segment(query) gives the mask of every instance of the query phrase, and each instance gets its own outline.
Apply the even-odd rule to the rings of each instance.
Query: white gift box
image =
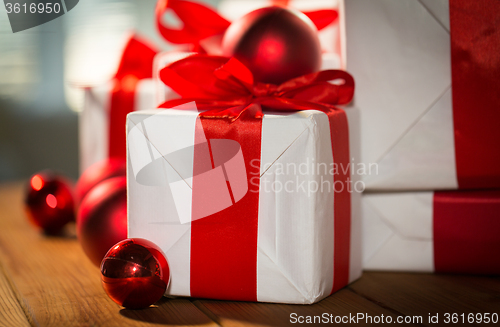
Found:
[[[497,259],[500,255],[500,192],[495,190],[485,191],[409,192],[367,193],[362,194],[362,224],[363,268],[369,270],[381,270],[423,272],[441,272],[485,274],[500,274],[500,266]]]
[[[314,110],[277,114],[265,113],[262,124],[260,179],[256,259],[256,300],[266,302],[299,303],[314,303],[329,295],[332,291],[334,264],[334,195],[327,185],[333,186],[334,176],[327,173],[309,173],[299,174],[278,172],[285,167],[325,163],[329,168],[333,163],[328,115]],[[194,110],[166,109],[130,113],[127,118],[128,170],[128,236],[145,238],[159,245],[166,254],[170,264],[172,276],[167,295],[191,296],[192,240],[191,236],[193,219],[204,220],[203,215],[195,215],[193,207],[192,175],[198,112]],[[361,272],[361,254],[359,209],[360,193],[352,193],[351,232],[349,248],[349,282],[357,279]],[[351,142],[351,152],[356,153],[356,141],[358,112],[354,109],[347,111],[350,135],[355,141]],[[222,179],[232,184],[236,177],[233,173],[238,166],[239,154],[225,164],[228,177]],[[324,185],[324,192],[305,187],[292,187],[300,185]],[[278,192],[273,187],[276,183],[289,188],[292,192]],[[215,294],[206,297],[225,298]],[[217,174],[216,168],[206,172]],[[172,154],[182,154],[182,160]],[[239,197],[232,188],[237,203]],[[213,148],[216,144],[208,140]]]
[[[109,142],[109,123],[110,100],[113,86],[113,82],[111,81],[92,87],[88,87],[84,89],[84,101],[82,110],[79,116],[79,136],[80,166],[80,172],[84,171],[92,164],[108,158]],[[155,84],[153,79],[143,79],[138,82],[135,93],[135,102],[134,106],[135,110],[141,110],[150,109],[155,107]],[[123,128],[125,134],[125,125]]]
[[[348,69],[356,81],[356,92],[353,104],[361,110],[361,162],[379,166],[376,170],[362,177],[368,190],[396,191],[401,190],[433,190],[446,189],[495,187],[494,182],[489,182],[481,168],[467,167],[468,175],[460,176],[457,155],[463,143],[470,153],[470,143],[483,142],[474,140],[454,124],[454,118],[458,117],[452,106],[452,54],[450,46],[450,25],[448,0],[375,0],[371,1],[353,0],[346,3],[346,29]],[[487,109],[477,114],[472,107],[470,115],[481,115],[488,130],[494,128],[486,114]],[[489,167],[497,165],[498,155],[477,159]],[[491,152],[497,151],[500,142],[495,134],[491,139]],[[461,178],[468,181],[461,186]],[[499,176],[490,176],[497,181]],[[474,62],[478,67],[482,64]]]

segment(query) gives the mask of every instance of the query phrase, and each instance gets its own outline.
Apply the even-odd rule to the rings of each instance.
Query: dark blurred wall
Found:
[[[77,114],[69,109],[65,100],[64,89],[63,52],[65,36],[62,18],[31,29],[13,34],[6,20],[7,16],[4,7],[0,14],[1,23],[0,36],[0,56],[4,56],[0,68],[1,79],[0,88],[0,181],[24,179],[37,171],[49,168],[62,172],[72,178],[77,178],[78,164]]]
[[[22,109],[6,101],[1,101],[0,109],[0,181],[25,179],[35,172],[45,169],[52,169],[65,174],[74,179],[78,177],[78,146],[77,123],[77,114],[68,109],[58,113],[34,117],[18,114],[14,111]]]
[[[118,50],[116,41],[133,29],[143,36],[151,40],[161,49],[169,49],[169,45],[164,42],[156,31],[154,20],[154,11],[156,0],[81,0],[76,7],[59,18],[34,28],[16,33],[12,33],[4,5],[0,5],[0,182],[11,180],[23,180],[41,169],[52,169],[60,172],[75,180],[78,176],[78,110],[81,110],[82,96],[72,83],[82,77],[96,76],[96,81],[105,82],[101,72],[112,73],[114,67],[105,55],[113,52],[113,47]],[[218,0],[198,0],[213,6],[217,6]],[[94,62],[90,66],[97,69],[88,69],[89,62]]]

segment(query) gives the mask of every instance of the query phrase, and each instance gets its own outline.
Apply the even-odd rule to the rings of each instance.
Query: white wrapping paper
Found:
[[[333,9],[338,11],[338,19],[330,25],[321,30],[318,34],[323,51],[331,55],[331,60],[334,60],[334,67],[337,69],[341,68],[345,70],[346,64],[345,29],[344,0],[291,0],[288,5],[292,8],[303,11],[310,11],[328,9]],[[256,9],[272,5],[271,0],[223,0],[218,4],[218,9],[221,14],[229,20],[233,21]]]
[[[310,110],[301,112],[281,114],[266,114],[263,118],[261,148],[261,174],[259,202],[257,256],[257,300],[265,302],[300,303],[313,303],[329,295],[332,289],[334,260],[333,255],[333,205],[333,190],[325,188],[327,183],[333,183],[334,176],[321,173],[278,172],[288,165],[309,167],[314,163],[333,164],[328,117],[322,112]],[[191,177],[189,173],[193,166],[194,139],[198,111],[169,109],[138,112],[128,115],[128,236],[146,238],[156,243],[164,250],[170,263],[172,277],[168,295],[190,296],[190,254],[191,234],[190,220],[192,201]],[[350,256],[350,281],[357,279],[361,273],[361,260],[359,206],[354,204],[352,212]],[[347,112],[352,135],[360,131],[356,128],[357,110]],[[181,149],[185,150],[182,163],[164,160],[168,155]],[[288,185],[291,192],[273,190],[273,185]],[[326,182],[323,193],[307,186],[314,184],[321,186],[322,181]],[[359,203],[359,193],[352,193],[352,203]],[[305,184],[305,188],[295,187],[301,183]]]
[[[363,255],[363,268],[370,270],[388,270],[401,271],[434,272],[433,216],[433,192],[395,192],[393,193],[374,193],[362,195],[362,233]]]

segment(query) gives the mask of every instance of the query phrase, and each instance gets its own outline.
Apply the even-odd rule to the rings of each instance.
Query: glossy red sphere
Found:
[[[127,237],[127,210],[126,177],[115,177],[106,180],[100,183],[90,190],[81,203],[78,211],[77,222],[77,236],[84,251],[89,258],[96,266],[100,265],[101,261],[106,253],[113,245]]]
[[[147,240],[138,238],[124,240],[113,246],[107,253],[101,263],[101,278],[103,287],[110,298],[118,304],[127,308],[134,309],[146,308],[160,299],[167,289],[170,279],[170,269],[165,255],[159,247],[153,243]]]
[[[63,177],[49,171],[43,171],[32,176],[26,188],[25,197],[25,206],[27,214],[31,222],[42,229],[49,234],[54,234],[58,232],[69,222],[73,220],[75,216],[74,209],[74,202],[72,190],[70,182]]]
[[[123,159],[113,158],[115,159],[106,159],[96,163],[86,169],[80,177],[77,183],[76,187],[75,192],[77,203],[80,203],[87,193],[95,186],[99,183],[105,180],[113,177],[124,176],[126,175],[126,161]]]
[[[280,84],[292,78],[319,71],[321,63],[321,48],[316,27],[306,15],[298,11],[275,6],[263,8],[253,11],[233,22],[227,30],[223,38],[222,47],[224,56],[234,56],[246,65],[252,72],[256,81],[265,83]]]

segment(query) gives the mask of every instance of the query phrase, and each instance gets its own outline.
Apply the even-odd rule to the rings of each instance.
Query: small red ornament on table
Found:
[[[74,201],[70,182],[65,178],[50,171],[43,171],[32,176],[27,186],[25,196],[25,206],[27,214],[31,222],[43,230],[48,234],[57,234],[68,222],[73,221],[75,216],[74,211]]]
[[[126,183],[126,177],[115,177],[106,180],[100,183],[90,190],[81,203],[78,211],[77,222],[77,236],[84,251],[91,261],[97,266],[99,266],[104,256],[111,246],[127,237],[127,206]]]
[[[321,48],[317,29],[312,21],[304,14],[298,11],[282,7],[274,6],[255,10],[235,21],[231,24],[224,35],[222,46],[224,56],[233,56],[239,60],[251,70],[256,81],[265,83],[280,84],[293,78],[318,71],[321,65]]]
[[[95,186],[101,182],[107,179],[120,176],[126,176],[126,160],[122,159],[114,158],[110,158],[98,162],[86,169],[80,177],[77,183],[76,187],[75,192],[77,203],[80,203],[88,192]]]
[[[101,264],[101,277],[103,288],[111,299],[118,304],[130,309],[137,309],[149,307],[152,304],[161,299],[167,288],[170,280],[170,269],[165,255],[159,247],[153,243],[147,240],[138,238],[124,240],[113,246],[106,254]]]

